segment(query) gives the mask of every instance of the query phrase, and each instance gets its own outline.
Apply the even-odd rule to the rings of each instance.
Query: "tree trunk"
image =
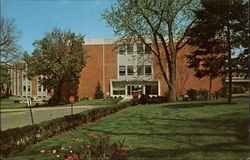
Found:
[[[54,94],[55,100],[56,105],[57,104],[60,103],[61,99],[62,83],[61,81],[60,83],[55,90],[55,96]]]
[[[209,100],[212,100],[212,78],[210,77],[209,90]]]
[[[172,102],[176,101],[176,62],[174,57],[172,57],[171,65],[170,69],[171,68],[169,72],[170,72],[170,78],[169,93],[169,101]]]
[[[227,22],[227,42],[228,58],[228,72],[229,80],[229,84],[228,88],[229,86],[228,92],[229,90],[228,95],[228,104],[232,104],[232,66],[231,62],[232,64],[231,55],[231,47],[230,43],[231,43],[230,31],[230,27],[229,20]]]

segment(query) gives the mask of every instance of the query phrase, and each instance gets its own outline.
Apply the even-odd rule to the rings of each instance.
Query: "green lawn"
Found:
[[[84,100],[79,101],[73,104],[76,106],[87,105],[107,105],[116,104],[123,98],[107,98],[105,99],[96,99]],[[14,103],[14,99],[10,98],[4,98],[2,99],[1,100],[1,109],[11,109],[26,108],[26,103]],[[59,105],[53,106],[53,107],[57,107],[70,106],[70,104],[66,104],[64,105]],[[49,106],[38,106],[41,107],[52,107],[52,106],[47,105]]]
[[[222,99],[215,101],[178,102],[153,105],[142,105],[134,106],[98,121],[82,127],[76,130],[69,132],[38,145],[14,157],[8,158],[11,160],[35,160],[41,160],[54,159],[49,154],[42,156],[37,153],[42,149],[50,150],[59,148],[61,145],[66,146],[71,144],[71,138],[77,137],[81,140],[83,130],[87,129],[91,134],[110,135],[112,140],[118,140],[126,138],[126,145],[133,148],[129,155],[129,159],[146,159],[155,160],[159,159],[166,160],[185,160],[189,159],[196,160],[218,160],[232,160],[250,157],[249,151],[248,134],[248,120],[249,112],[248,105],[249,102],[247,98],[234,98],[233,101],[237,104],[229,105],[226,104],[226,99]]]

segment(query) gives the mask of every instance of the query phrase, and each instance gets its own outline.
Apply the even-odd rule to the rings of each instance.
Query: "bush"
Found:
[[[150,96],[143,94],[140,98],[137,104],[139,103],[140,104],[155,104],[164,103],[168,102],[168,98],[166,97],[161,96],[155,97],[154,96],[150,98]],[[135,102],[134,104],[136,104]]]
[[[205,89],[200,89],[198,92],[199,98],[200,96],[199,100],[208,100],[209,96],[209,91]]]
[[[139,103],[142,104],[147,104],[149,99],[151,98],[147,95],[143,94],[142,94],[139,100]]]
[[[108,115],[119,111],[132,105],[127,102],[123,103],[117,104],[101,108],[96,108],[92,110],[87,111],[72,115],[64,116],[65,117],[55,119],[38,124],[25,126],[21,128],[17,128],[9,129],[4,131],[0,131],[0,158],[6,157],[10,154],[15,153],[22,151],[26,147],[32,144],[34,144],[42,140],[45,140],[60,133],[71,129],[75,129],[78,126],[85,123],[85,124],[89,122],[94,121]]]
[[[100,99],[104,98],[104,94],[102,90],[101,91],[101,87],[99,81],[98,81],[96,89],[94,96],[94,99]]]
[[[189,89],[188,91],[187,89],[187,94],[190,99],[192,100],[196,100],[197,98],[198,92],[194,89]]]

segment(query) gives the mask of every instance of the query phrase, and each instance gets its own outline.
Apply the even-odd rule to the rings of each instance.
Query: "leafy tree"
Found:
[[[36,76],[43,75],[44,78],[39,82],[47,88],[53,89],[54,93],[54,102],[56,103],[62,101],[62,88],[65,83],[70,82],[74,82],[78,80],[79,74],[86,63],[85,59],[87,54],[83,48],[84,41],[84,37],[81,35],[77,35],[69,30],[67,31],[63,31],[55,27],[52,32],[46,33],[44,38],[40,40],[35,41],[33,44],[35,48],[31,56],[26,54],[25,59],[26,64],[27,62],[29,76]]]
[[[0,63],[0,69],[1,73],[0,80],[0,97],[7,96],[8,94],[8,89],[11,83],[11,81],[9,71],[9,67],[2,63],[1,65]]]
[[[158,61],[163,76],[168,86],[169,96],[169,101],[176,101],[176,65],[177,55],[182,48],[187,44],[186,37],[187,32],[194,22],[193,16],[191,10],[200,6],[197,0],[135,0],[118,0],[117,4],[113,5],[110,9],[106,9],[102,15],[109,25],[114,28],[117,35],[122,36],[118,43],[128,43],[139,42],[145,44],[152,52]],[[150,46],[147,42],[149,39],[154,45]]]
[[[104,98],[104,94],[101,88],[100,83],[99,81],[98,81],[96,89],[94,96],[94,99],[99,99]]]
[[[188,34],[189,38],[188,43],[199,48],[188,57],[190,62],[190,67],[194,67],[196,72],[195,75],[200,78],[206,76],[210,77],[210,81],[225,72],[229,76],[228,99],[228,103],[231,104],[232,102],[232,75],[234,63],[232,59],[232,54],[236,48],[247,47],[248,27],[247,15],[248,9],[248,3],[243,3],[237,0],[203,0],[201,1],[203,8],[201,9],[195,10],[195,16],[197,20],[194,25],[189,31]],[[210,95],[211,93],[211,84],[210,86]]]

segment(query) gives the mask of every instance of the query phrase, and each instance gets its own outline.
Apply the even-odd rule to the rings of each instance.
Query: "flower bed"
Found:
[[[124,145],[125,139],[121,141],[115,142],[111,142],[110,140],[110,136],[89,134],[88,131],[84,130],[82,135],[79,136],[79,138],[72,138],[72,142],[71,145],[67,146],[58,146],[51,150],[49,150],[43,149],[38,152],[45,157],[48,153],[53,155],[55,159],[66,160],[83,160],[81,159],[90,160],[100,160],[100,159],[104,160],[117,159],[118,156],[121,156],[121,153],[124,152]]]
[[[60,133],[69,130],[74,129],[79,125],[94,121],[123,109],[131,106],[130,102],[125,103],[117,104],[111,106],[100,108],[96,108],[92,110],[72,115],[66,116],[56,119],[40,123],[41,124],[30,125],[20,128],[15,128],[0,132],[0,143],[2,144],[0,147],[0,158],[6,157],[10,154],[16,153],[22,151],[26,147],[30,145],[49,138]]]

